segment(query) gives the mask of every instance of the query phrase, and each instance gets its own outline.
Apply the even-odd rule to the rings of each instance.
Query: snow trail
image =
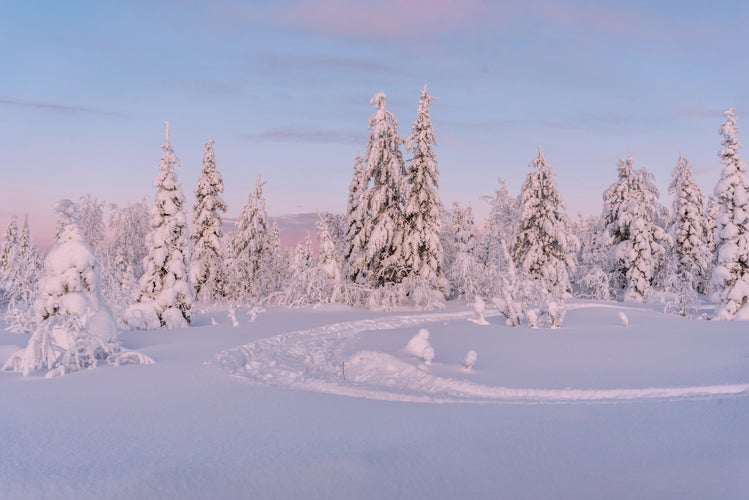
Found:
[[[749,396],[749,384],[737,384],[704,386],[621,389],[563,389],[517,388],[486,385],[431,374],[420,367],[385,352],[365,350],[346,356],[346,346],[362,332],[415,327],[430,323],[471,319],[474,315],[473,310],[464,312],[403,315],[389,318],[349,321],[280,334],[222,352],[217,357],[220,366],[242,381],[354,397],[390,401],[429,403],[505,403],[538,404],[634,402],[644,400],[669,401],[737,397]]]

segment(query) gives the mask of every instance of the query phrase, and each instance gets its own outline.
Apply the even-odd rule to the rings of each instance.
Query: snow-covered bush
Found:
[[[477,360],[477,352],[473,350],[469,350],[464,357],[463,366],[465,370],[471,372]]]
[[[629,326],[629,321],[627,316],[623,311],[618,313],[618,316],[620,320],[625,327]]]
[[[404,351],[418,357],[422,357],[424,352],[424,348],[432,346],[429,341],[430,336],[430,332],[425,328],[421,328],[416,335],[411,338],[407,344]]]
[[[485,310],[486,306],[484,301],[481,297],[477,296],[474,300],[474,306],[473,306],[476,317],[474,318],[469,318],[469,322],[470,321],[479,325],[489,325],[489,322],[485,318]]]

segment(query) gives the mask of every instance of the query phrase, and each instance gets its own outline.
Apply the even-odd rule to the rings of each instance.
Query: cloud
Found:
[[[121,113],[74,105],[23,100],[14,98],[4,98],[0,97],[0,105],[31,108],[46,111],[70,114],[92,114],[119,117],[126,117],[129,116]]]
[[[293,0],[273,9],[270,13],[271,17],[278,22],[295,28],[299,28],[331,35],[357,38],[394,39],[411,39],[429,35],[447,33],[466,26],[483,15],[489,8],[490,2],[486,0],[411,0],[404,2],[397,0],[380,0],[376,2],[351,2],[347,0]]]
[[[290,127],[286,128],[276,129],[258,133],[244,135],[243,138],[252,142],[275,142],[298,143],[339,144],[351,144],[360,143],[363,139],[360,133],[343,130],[323,130],[307,129]]]

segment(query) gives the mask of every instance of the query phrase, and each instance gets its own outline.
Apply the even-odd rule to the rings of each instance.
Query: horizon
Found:
[[[721,174],[719,129],[726,108],[736,106],[740,139],[749,97],[749,67],[732,63],[749,51],[747,37],[733,38],[749,22],[749,5],[727,1],[720,10],[674,2],[646,3],[533,2],[522,5],[484,0],[399,3],[389,0],[376,9],[361,2],[290,0],[283,3],[161,0],[112,6],[84,0],[73,5],[12,1],[0,24],[0,37],[6,50],[0,101],[4,178],[0,186],[0,227],[5,228],[12,213],[29,216],[33,239],[41,245],[51,242],[56,220],[52,207],[57,200],[90,194],[100,200],[121,205],[144,199],[151,206],[165,120],[172,124],[172,144],[183,165],[176,171],[189,204],[200,171],[203,143],[214,138],[217,165],[224,179],[229,218],[238,216],[259,173],[267,182],[264,193],[271,218],[322,212],[344,213],[355,156],[365,149],[371,95],[384,90],[402,136],[408,135],[416,115],[419,89],[426,83],[437,99],[430,108],[436,133],[442,203],[471,205],[479,222],[489,211],[481,197],[494,194],[499,176],[516,196],[540,143],[552,167],[569,216],[600,214],[603,191],[616,180],[616,161],[628,157],[654,174],[663,204],[668,206],[670,174],[680,153],[688,158],[702,191],[710,195]]]

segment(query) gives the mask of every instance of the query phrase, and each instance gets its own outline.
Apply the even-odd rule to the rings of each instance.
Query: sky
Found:
[[[500,176],[516,195],[540,144],[552,166],[570,218],[601,213],[602,193],[616,179],[616,161],[628,156],[654,174],[664,203],[670,204],[667,190],[672,170],[680,153],[689,159],[700,187],[710,193],[720,175],[718,130],[728,107],[737,108],[739,139],[749,141],[744,124],[749,122],[749,4],[741,1],[598,1],[382,0],[375,2],[332,0],[132,0],[127,2],[2,0],[0,11],[0,226],[4,229],[12,213],[29,217],[34,240],[44,245],[53,237],[55,201],[90,194],[103,201],[123,205],[143,199],[152,202],[165,121],[171,122],[171,143],[182,164],[177,173],[189,198],[200,172],[203,144],[213,138],[217,165],[224,179],[229,218],[238,216],[259,174],[267,181],[264,192],[270,216],[327,211],[344,213],[355,157],[365,150],[371,95],[383,91],[405,137],[415,121],[420,89],[426,84],[436,99],[431,108],[437,143],[442,203],[471,204],[479,219],[489,211],[483,197],[494,193]]]

